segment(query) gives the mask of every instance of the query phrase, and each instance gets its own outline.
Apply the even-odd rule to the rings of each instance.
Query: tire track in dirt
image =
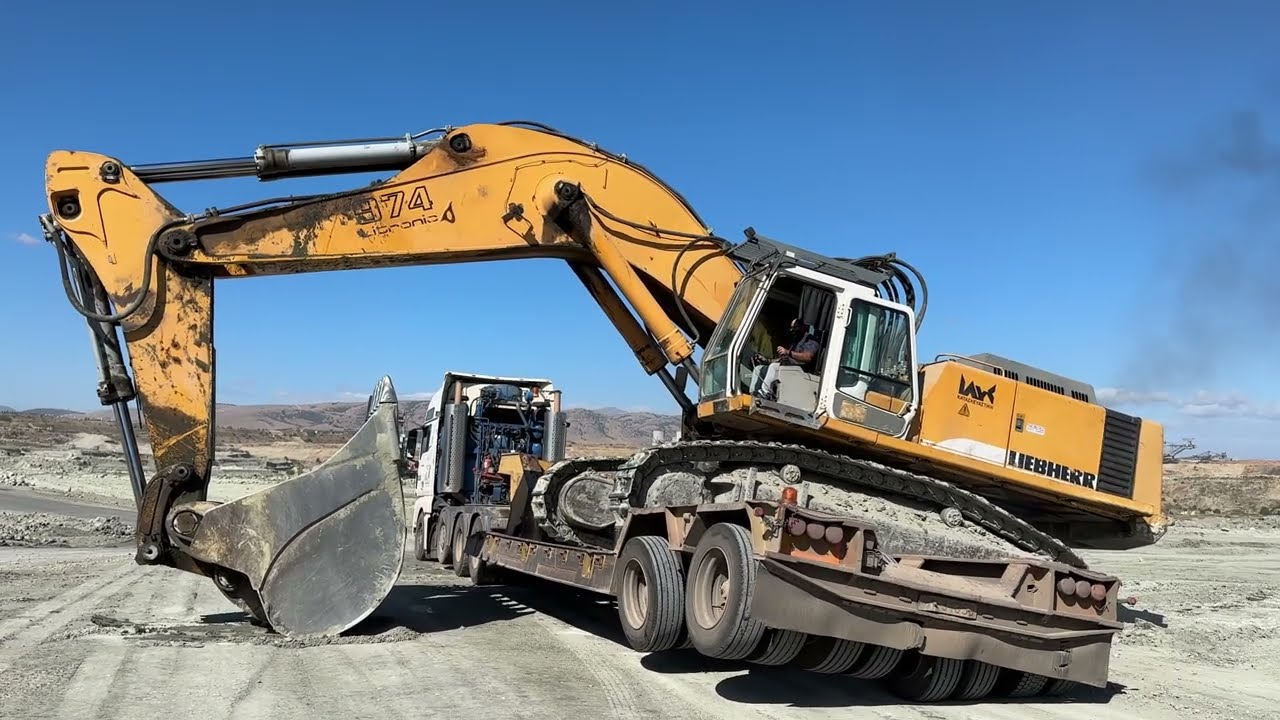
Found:
[[[107,714],[102,711],[111,689],[119,683],[122,669],[132,650],[127,647],[123,638],[103,638],[103,647],[93,650],[79,665],[74,675],[68,680],[55,716],[61,718],[102,717]]]
[[[100,583],[80,587],[43,604],[48,608],[41,614],[38,607],[18,617],[0,640],[0,672],[4,671],[24,653],[46,641],[68,625],[95,608],[100,603],[127,588],[136,580],[136,568],[127,566],[119,570],[112,572]]]
[[[630,689],[631,684],[609,656],[611,642],[597,638],[541,613],[535,613],[528,616],[552,638],[576,657],[582,666],[597,682],[609,705],[611,718],[640,718],[646,715],[639,710],[636,695]],[[495,593],[495,600],[513,609],[519,610],[525,607],[517,601]]]
[[[130,646],[125,637],[108,637],[94,638],[95,646],[81,662],[67,684],[58,707],[57,717],[101,717],[111,688],[119,683],[122,668],[126,662],[131,662],[136,648]],[[114,607],[152,607],[162,587],[152,577],[145,577],[140,581],[131,584]],[[67,625],[84,618],[80,616],[70,620]],[[140,567],[126,568],[141,571]]]
[[[63,616],[67,612],[79,607],[91,596],[99,598],[104,587],[109,586],[113,588],[120,586],[134,577],[140,568],[122,561],[120,566],[99,577],[97,582],[84,584],[62,593],[48,600],[26,609],[12,617],[0,622],[0,643],[8,643],[11,638],[33,626],[47,624],[53,618]]]

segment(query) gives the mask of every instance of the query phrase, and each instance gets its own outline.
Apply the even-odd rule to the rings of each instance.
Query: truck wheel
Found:
[[[447,566],[451,563],[452,535],[446,522],[448,515],[441,515],[436,523],[435,535],[436,560],[443,566]]]
[[[903,663],[895,674],[886,683],[890,691],[899,697],[918,702],[933,702],[945,699],[954,692],[960,681],[965,662],[957,659],[924,655],[916,652]]]
[[[466,544],[468,525],[465,518],[459,518],[455,524],[452,553],[454,573],[459,577],[469,577],[469,559],[466,553]]]
[[[745,659],[759,645],[766,627],[749,615],[755,584],[756,564],[748,531],[740,526],[724,522],[715,524],[701,537],[691,561],[686,590],[685,620],[692,643],[699,652],[710,657],[735,660]]]
[[[636,536],[627,541],[619,560],[620,573],[617,597],[617,609],[622,628],[630,646],[638,652],[659,652],[674,648],[685,639],[684,614],[685,587],[680,557],[669,548],[666,539],[658,536]]]
[[[425,544],[425,522],[420,515],[415,519],[413,538],[414,546],[414,556],[416,560],[421,561],[427,560],[427,554]]]
[[[469,574],[473,584],[478,586],[494,584],[497,580],[496,567],[483,561],[479,555],[468,555],[467,558]],[[478,516],[472,521],[471,535],[477,532],[487,532],[490,528],[487,520]]]

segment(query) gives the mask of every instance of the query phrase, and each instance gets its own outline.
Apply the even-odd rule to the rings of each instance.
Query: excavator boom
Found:
[[[366,586],[382,588],[403,547],[386,535],[387,507],[399,502],[399,492],[389,490],[387,471],[361,458],[392,452],[385,439],[396,434],[377,411],[339,457],[307,476],[219,507],[207,503],[215,425],[214,280],[258,275],[528,258],[559,258],[567,262],[650,374],[656,374],[681,399],[675,374],[696,373],[692,348],[708,338],[742,274],[723,240],[714,237],[680,195],[634,163],[546,128],[505,123],[461,127],[440,138],[261,148],[253,158],[132,167],[115,158],[86,152],[57,151],[48,158],[46,180],[51,213],[42,218],[46,234],[60,254],[68,297],[93,327],[103,370],[100,398],[125,416],[133,391],[114,326],[122,327],[158,473],[142,479],[140,462],[130,465],[139,502],[138,562],[161,563],[213,576],[225,593],[283,632],[340,631],[382,599]],[[288,197],[188,216],[153,190],[154,183],[253,174],[263,178],[374,170],[399,170],[388,179],[365,188],[320,196]],[[330,577],[324,591],[336,597],[347,587],[362,600],[327,623],[304,622],[272,610],[263,579],[298,576],[308,547],[323,548],[319,535],[344,533],[350,544],[383,548],[382,558],[347,559],[346,564],[371,568],[364,583]],[[268,508],[310,507],[312,515],[267,528]],[[381,487],[377,524],[357,517],[356,497],[376,498]],[[319,551],[307,567],[337,560]],[[294,571],[274,570],[288,559]]]

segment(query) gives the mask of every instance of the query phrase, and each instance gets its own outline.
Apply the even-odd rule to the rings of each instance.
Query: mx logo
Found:
[[[993,404],[996,387],[994,384],[989,388],[984,390],[980,388],[973,382],[967,380],[962,373],[959,383],[959,394],[960,396],[972,399],[984,404]]]

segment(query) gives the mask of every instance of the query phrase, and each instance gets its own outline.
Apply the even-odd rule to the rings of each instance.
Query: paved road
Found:
[[[0,486],[0,511],[29,513],[36,512],[67,515],[72,517],[89,519],[115,516],[125,518],[131,517],[133,511],[126,507],[116,507],[39,492],[24,488],[17,488],[9,486]]]

